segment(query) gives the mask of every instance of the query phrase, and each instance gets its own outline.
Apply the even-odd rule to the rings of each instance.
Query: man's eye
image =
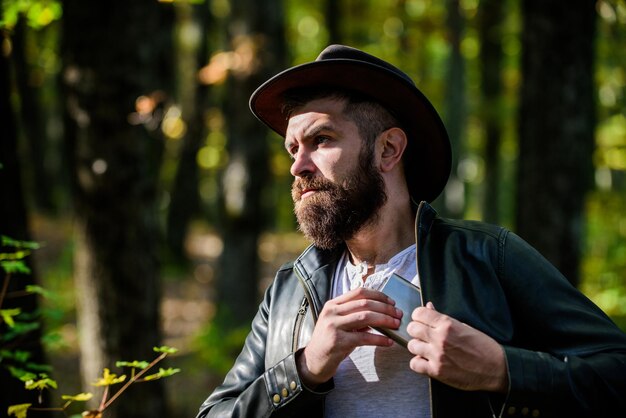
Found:
[[[299,149],[294,147],[287,150],[288,153],[290,158],[294,161],[297,154],[298,150]]]
[[[318,144],[322,144],[327,142],[331,139],[329,137],[325,136],[317,136],[316,139],[316,143]]]

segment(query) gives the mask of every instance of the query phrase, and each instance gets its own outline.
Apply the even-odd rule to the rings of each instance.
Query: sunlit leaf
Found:
[[[18,248],[31,249],[38,249],[42,246],[38,242],[21,240],[17,240],[5,235],[0,235],[1,243],[2,241],[2,246]]]
[[[59,19],[62,15],[62,8],[60,2],[56,0],[23,0],[19,1],[3,1],[3,13],[0,20],[0,28],[6,28],[11,29],[16,25],[20,15],[24,16],[28,25],[35,29],[40,29]]]
[[[110,369],[104,367],[103,376],[91,385],[95,386],[108,386],[120,383],[126,380],[126,375],[122,375],[118,378],[116,374],[110,373]]]
[[[153,351],[162,353],[173,354],[179,351],[178,350],[178,349],[171,347],[166,346],[162,346],[160,347],[155,347],[154,346]]]
[[[170,368],[166,369],[160,368],[158,373],[153,374],[145,377],[144,380],[148,381],[152,380],[156,380],[162,378],[168,377],[180,372],[181,370],[178,368]]]
[[[17,418],[26,418],[27,416],[27,410],[33,405],[29,403],[24,403],[26,404],[20,404],[12,405],[8,407],[8,414],[9,416],[13,415]]]
[[[41,327],[41,324],[36,322],[17,322],[16,320],[14,327],[9,329],[6,333],[0,335],[0,341],[9,341],[17,337],[28,333]]]
[[[38,294],[46,298],[50,298],[54,294],[40,286],[34,285],[27,285],[25,288],[26,291],[30,293],[37,294]]]
[[[12,328],[15,327],[15,322],[14,317],[20,314],[22,309],[18,308],[14,308],[12,309],[0,309],[0,316],[7,325]]]
[[[19,250],[17,251],[5,253],[0,253],[0,260],[20,260],[25,258],[31,254],[31,251],[27,250]]]
[[[72,396],[68,395],[62,395],[62,399],[64,400],[73,401],[86,401],[90,400],[93,396],[93,394],[91,393],[81,393]]]
[[[25,388],[28,390],[36,390],[53,389],[57,389],[58,386],[56,381],[50,378],[43,374],[40,379],[36,380],[30,380],[25,382]]]
[[[9,367],[9,370],[12,376],[24,382],[25,382],[36,379],[37,375],[33,373],[23,369],[14,367]]]
[[[135,361],[131,362],[123,361],[119,361],[115,363],[117,367],[128,367],[135,368],[144,369],[149,366],[149,363],[145,361]]]
[[[0,261],[0,267],[6,271],[4,272],[11,273],[17,273],[30,274],[32,270],[25,265],[23,261],[18,260],[16,261]]]

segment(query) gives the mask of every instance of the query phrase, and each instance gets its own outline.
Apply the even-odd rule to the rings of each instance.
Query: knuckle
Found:
[[[359,322],[363,322],[367,321],[368,317],[368,316],[367,312],[365,312],[361,311],[361,312],[356,313],[356,317],[355,319]]]
[[[413,320],[418,320],[424,308],[422,307],[416,307],[412,312],[411,316]]]
[[[440,324],[438,324],[438,327],[443,334],[445,335],[449,335],[452,331],[453,323],[450,319],[446,317],[441,320]]]
[[[364,299],[361,299],[357,301],[357,306],[360,308],[366,308],[368,305],[368,300]]]
[[[359,287],[355,290],[355,294],[358,296],[363,296],[365,293],[366,289],[363,287]]]

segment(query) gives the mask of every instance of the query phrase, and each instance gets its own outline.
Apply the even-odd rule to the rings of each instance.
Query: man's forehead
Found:
[[[321,97],[308,100],[301,105],[297,106],[293,109],[292,114],[296,114],[301,112],[305,109],[310,109],[314,111],[323,111],[327,109],[339,110],[341,111],[344,109],[347,102],[347,99],[343,97],[333,96],[328,96],[326,97]]]
[[[345,100],[339,99],[330,98],[326,99],[319,99],[313,100],[295,109],[291,114],[289,118],[286,133],[286,138],[297,134],[301,135],[313,129],[316,130],[320,125],[324,125],[326,128],[331,129],[341,122],[348,120],[343,112],[345,107]]]

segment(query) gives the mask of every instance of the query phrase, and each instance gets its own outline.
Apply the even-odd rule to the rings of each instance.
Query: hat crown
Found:
[[[333,44],[324,49],[318,56],[315,61],[342,60],[351,60],[380,67],[392,73],[396,76],[401,78],[413,86],[415,86],[414,81],[405,73],[391,64],[377,57],[355,48],[343,45]]]

